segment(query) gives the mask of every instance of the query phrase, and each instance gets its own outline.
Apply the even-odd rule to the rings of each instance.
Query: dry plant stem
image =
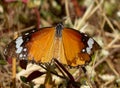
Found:
[[[94,61],[93,62],[91,73],[91,75],[87,74],[88,79],[90,86],[93,86],[90,88],[97,88],[94,82],[94,81],[91,80],[94,69],[95,63],[97,59],[98,52],[96,52]]]
[[[12,84],[13,87],[11,88],[16,88],[16,58],[13,57],[12,60],[12,78],[13,86]]]
[[[118,51],[119,49],[114,49],[110,54],[99,60],[99,62],[96,63],[94,67],[94,70],[97,66],[100,65],[102,62],[106,61],[111,70],[114,72],[114,73],[117,77],[120,77],[120,75],[118,74],[118,72],[114,69],[113,65],[111,65],[112,62],[110,64],[109,61],[107,59],[109,58],[109,56],[113,55],[115,51],[115,52]],[[114,69],[114,70],[113,69]]]
[[[111,48],[120,48],[120,45],[115,45],[115,44],[110,47]]]
[[[97,59],[98,52],[96,52],[94,61],[93,62],[91,73],[91,75],[88,74],[89,82],[92,84],[93,88],[96,88],[96,86],[94,82],[94,81],[91,80],[94,69],[95,63]]]
[[[88,17],[89,19],[100,7],[102,3],[103,5],[103,0],[100,0],[100,3],[95,7],[93,9],[89,14]]]
[[[110,59],[106,59],[105,61],[106,61],[108,65],[116,76],[117,76],[118,79],[120,76],[116,70],[115,70],[114,66],[111,61]]]
[[[94,61],[93,62],[91,73],[91,75],[89,74],[87,74],[88,79],[88,83],[90,87],[91,88],[97,88],[94,82],[94,81],[91,80],[91,79],[93,72],[95,64],[95,63],[97,59],[98,52],[96,52]]]
[[[96,53],[95,58],[93,62],[91,73],[91,75],[87,74],[89,85],[93,87],[90,88],[97,88],[95,84],[91,79],[93,70],[94,70],[94,66],[97,58],[98,53]]]
[[[99,88],[107,88],[105,87],[113,82],[115,81],[113,80],[111,80],[106,82]]]
[[[114,20],[113,19],[113,24],[117,26],[120,31],[120,23],[118,21]]]
[[[29,27],[28,28],[22,29],[18,31],[15,32],[21,33],[35,28],[35,25]],[[14,35],[14,33],[13,32],[9,32],[9,35],[8,33],[4,33],[2,36],[3,37],[7,35],[9,36],[7,37]],[[1,34],[0,36],[1,37]]]
[[[95,64],[94,69],[97,67],[99,66],[97,65],[99,65],[105,61],[110,55],[114,54],[114,52],[118,51],[118,49],[114,49],[111,53],[101,59]]]
[[[87,85],[88,84],[90,88],[96,88],[95,84],[94,86],[93,83],[92,84],[87,74],[88,79],[87,81]]]
[[[5,61],[5,57],[3,53],[4,52],[1,46],[0,49],[1,58],[2,56]]]
[[[83,19],[78,19],[79,21],[78,20],[78,25],[75,27],[73,28],[78,29],[80,29],[88,18],[88,17],[90,13],[93,8],[94,4],[92,3],[88,8],[84,14],[82,18]]]
[[[71,26],[72,24],[72,20],[71,22],[69,10],[68,0],[65,0],[65,8],[67,17],[67,21]]]
[[[113,44],[117,41],[118,41],[118,40],[120,36],[117,34],[116,34],[115,38],[111,41],[112,42],[108,44],[106,48],[112,47]]]
[[[93,70],[94,70],[95,64],[97,60],[98,52],[96,52],[95,56],[95,60],[94,58],[92,68],[91,75]]]
[[[114,33],[115,31],[115,30],[112,24],[109,20],[102,8],[102,6],[99,7],[99,8],[102,13],[102,14],[104,18],[107,22],[108,24],[111,28]],[[97,0],[95,0],[96,4],[99,5],[99,1]],[[101,4],[100,3],[100,5],[101,5]]]
[[[80,30],[81,32],[85,32],[83,31],[89,26],[87,22]],[[77,30],[79,30],[78,28]]]
[[[109,20],[107,16],[106,17],[105,13],[103,13],[103,16],[109,25],[113,31],[114,32],[116,32],[112,24]]]
[[[51,26],[51,24],[46,20],[42,18],[40,18],[40,23],[42,23],[42,25],[49,26]]]
[[[105,41],[103,42],[106,42],[105,37],[104,26],[106,22],[106,20],[104,18],[100,24],[101,31],[100,34],[103,38],[101,38]]]
[[[81,70],[79,69],[77,70],[72,74],[75,79],[75,81],[78,81],[80,79],[80,75],[78,76],[76,75],[81,73]]]
[[[12,76],[13,84],[13,88],[16,88],[16,58],[14,57],[12,57]],[[15,32],[14,34],[14,38],[15,40],[18,36],[17,32]]]
[[[120,34],[119,33],[115,34],[117,33],[113,33],[105,32],[105,35],[112,38],[116,37],[116,35],[119,35],[120,36]],[[120,37],[118,37],[119,41],[120,39]]]

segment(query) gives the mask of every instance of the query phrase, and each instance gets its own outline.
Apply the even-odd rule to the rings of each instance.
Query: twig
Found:
[[[13,86],[12,84],[13,87],[11,88],[16,88],[16,57],[12,57],[12,76]],[[16,33],[14,33],[14,39],[19,35]]]
[[[106,48],[108,48],[112,46],[116,41],[118,41],[119,36],[120,37],[119,35],[116,35],[114,39],[108,44]]]
[[[35,28],[35,25],[29,27],[28,28],[22,29],[18,31],[15,32],[21,33]],[[13,32],[9,32],[9,33],[8,35],[8,31],[6,34],[5,32],[2,36],[1,34],[0,37],[3,37],[7,35],[8,37],[14,35],[14,33]]]
[[[110,60],[111,59],[106,59],[106,61],[108,65],[113,72],[117,77],[118,79],[120,76],[116,70],[115,70],[114,66]]]
[[[94,3],[91,3],[91,4],[86,11],[83,16],[82,19],[78,19],[78,24],[75,28],[74,26],[75,29],[80,29],[88,18],[88,14],[90,13],[93,8]]]
[[[68,0],[65,0],[65,8],[67,17],[67,21],[71,26],[72,24],[72,20],[71,22],[69,11]]]
[[[106,56],[101,59],[95,64],[94,69],[99,65],[105,61],[109,56],[114,54],[115,52],[119,50],[120,49],[115,49],[113,50]]]
[[[100,3],[95,7],[93,9],[89,14],[88,17],[89,19],[100,7],[102,3],[103,5],[103,1],[105,0],[100,0]]]
[[[107,82],[103,84],[101,88],[104,88],[111,83],[115,81],[113,80],[109,80],[111,81],[107,81]]]
[[[109,20],[104,11],[102,8],[102,6],[99,6],[100,11],[101,11],[104,18],[107,22],[108,24],[111,28],[114,33],[115,31],[115,30],[112,24]],[[99,4],[98,0],[95,0],[96,4],[99,5]],[[101,4],[100,3],[100,5],[101,5]]]
[[[13,82],[12,88],[16,88],[16,58],[13,57],[12,60],[12,84]]]

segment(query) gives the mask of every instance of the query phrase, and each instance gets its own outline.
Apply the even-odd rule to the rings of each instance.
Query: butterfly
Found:
[[[96,49],[97,51],[100,47],[95,40],[84,33],[82,33],[77,30],[71,28],[67,28],[62,25],[64,24],[59,23],[54,27],[50,27],[40,28],[40,30],[32,30],[23,34],[24,35],[20,36],[14,40],[9,44],[8,45],[6,49],[4,54],[8,57],[6,58],[17,57],[17,59],[22,60],[33,61],[37,63],[50,63],[55,59],[59,61],[60,63],[71,66],[76,67],[74,66],[79,66],[84,65],[88,62],[91,61],[91,56]]]

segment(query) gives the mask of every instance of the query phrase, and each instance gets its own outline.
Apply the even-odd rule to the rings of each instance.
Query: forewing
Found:
[[[55,33],[54,35],[55,31],[54,28],[47,28],[42,30],[38,32],[37,32],[32,35],[30,36],[32,36],[30,40],[30,42],[29,42],[24,46],[28,48],[28,53],[29,51],[28,58],[30,60],[34,59],[36,62],[42,62],[42,63],[51,61],[51,60],[53,56],[53,47],[52,47],[54,39]]]
[[[67,65],[74,66],[85,65],[86,62],[90,61],[90,57],[93,52],[97,49],[98,49],[99,45],[91,38],[86,35],[87,34],[81,33],[79,31],[72,29],[68,28],[64,28],[62,33],[62,37],[64,50],[65,58],[66,56]]]
[[[5,50],[5,56],[7,56],[7,58],[17,57],[20,60],[34,60],[36,62],[49,62],[52,58],[52,48],[51,46],[53,42],[54,34],[54,28],[43,28],[37,31],[33,30],[32,32],[25,33],[24,35],[19,37],[11,42],[7,47]]]

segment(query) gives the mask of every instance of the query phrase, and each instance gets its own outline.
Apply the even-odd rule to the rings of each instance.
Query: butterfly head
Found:
[[[63,23],[61,23],[57,24],[57,26],[55,27],[56,33],[55,31],[56,35],[55,33],[56,37],[61,37],[62,35],[62,31],[64,27],[62,24]]]

